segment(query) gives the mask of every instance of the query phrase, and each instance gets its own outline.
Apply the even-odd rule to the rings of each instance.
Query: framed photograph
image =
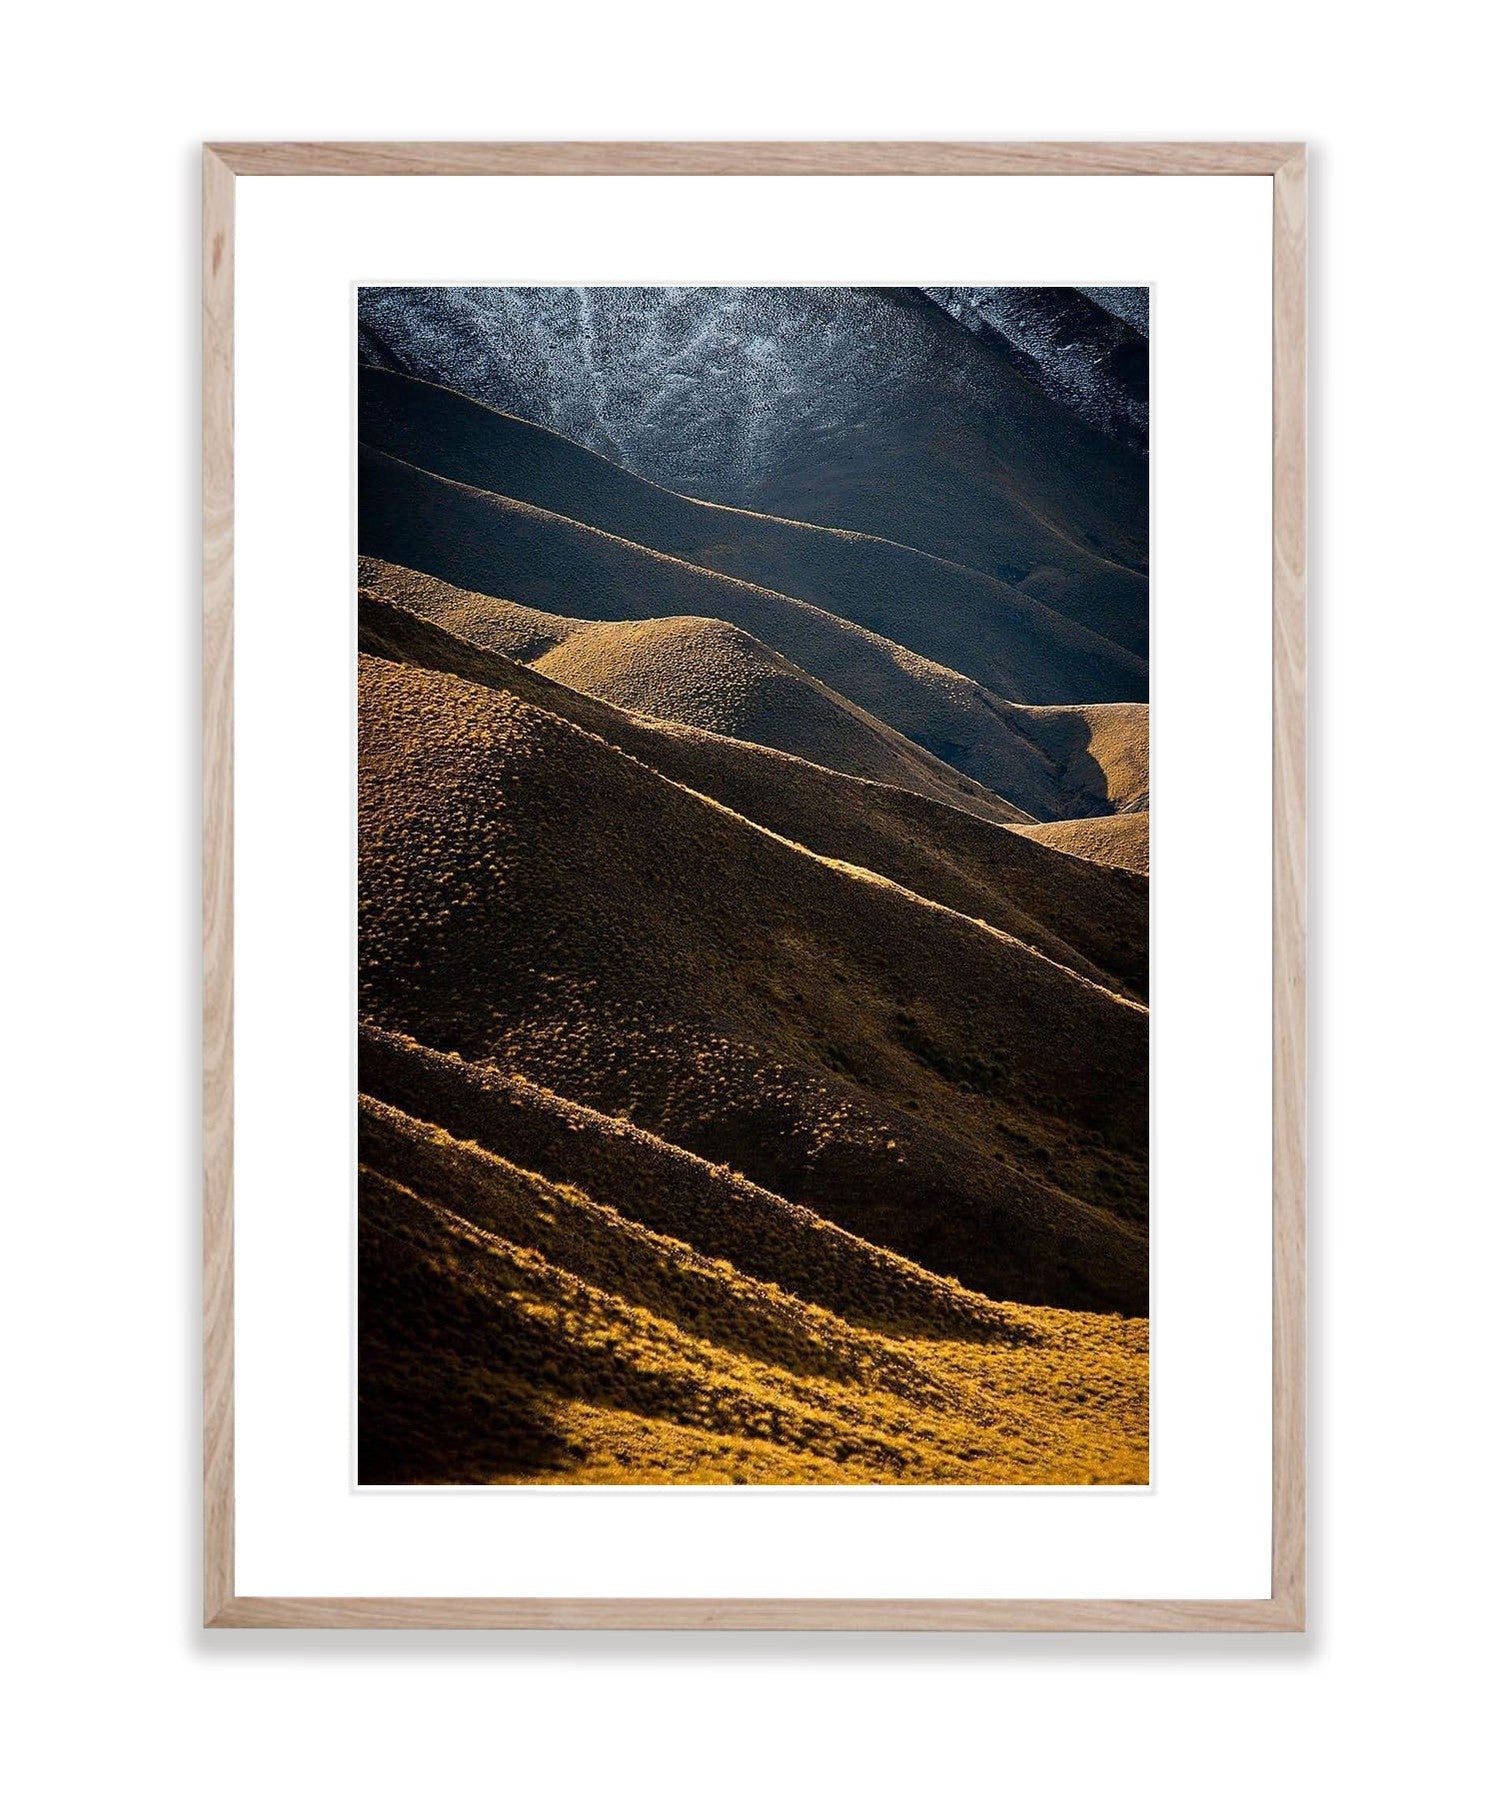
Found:
[[[1298,144],[780,144],[215,144],[204,152],[205,1621],[212,1626],[1294,1631],[1304,1628],[1305,154]]]

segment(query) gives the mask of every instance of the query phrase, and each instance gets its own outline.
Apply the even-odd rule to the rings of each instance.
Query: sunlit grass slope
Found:
[[[1149,876],[1149,814],[1142,811],[1106,818],[1062,821],[1043,825],[1016,827],[1022,835],[1075,857]]]
[[[1146,1322],[995,1304],[964,1294],[965,1330],[951,1337],[910,1336],[857,1323],[631,1219],[578,1186],[557,1184],[376,1100],[361,1101],[359,1474],[364,1483],[535,1481],[658,1483],[1137,1482],[1147,1478],[1148,1332]]]
[[[1087,815],[1126,814],[1149,809],[1149,705],[1144,703],[1124,703],[1102,706],[1019,708],[1023,729],[1041,746],[1057,771],[1062,788],[1093,803],[1076,809]]]

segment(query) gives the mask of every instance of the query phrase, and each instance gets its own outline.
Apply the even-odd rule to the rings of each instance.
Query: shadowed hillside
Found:
[[[836,1227],[806,1208],[794,1206],[722,1165],[711,1164],[620,1119],[571,1103],[519,1076],[428,1050],[412,1041],[366,1026],[360,1032],[360,1090],[562,1186],[609,1195],[609,1203],[629,1218],[854,1323],[896,1337],[929,1336],[988,1341],[1009,1336],[1003,1308]]]
[[[1052,609],[1139,654],[1145,653],[1147,472],[1143,459],[1081,420],[918,291],[894,289],[407,289],[363,289],[360,308],[360,359],[451,388],[492,407],[546,425],[640,475],[694,497],[884,538],[1019,586]],[[1030,695],[1030,700],[1137,697],[1119,693]]]
[[[1122,444],[1143,452],[1147,439],[1149,374],[1148,336],[1149,290],[1097,290],[1058,288],[949,288],[923,290],[953,317],[991,346],[1044,392]],[[1123,310],[1119,310],[1119,294],[1127,296]]]
[[[1003,822],[1026,822],[1032,815],[975,783],[732,625],[711,619],[652,619],[614,624],[564,618],[453,589],[442,583],[413,580],[407,571],[364,559],[362,589],[441,624],[476,645],[522,661],[577,691],[664,721],[693,725],[800,756],[832,770],[893,784]],[[1034,748],[1029,755],[1039,783],[1051,773]]]
[[[1059,787],[1080,798],[1076,813],[1088,816],[1147,811],[1149,804],[1149,707],[1145,704],[1119,704],[1106,706],[1025,708],[1012,716],[1045,753],[1056,771]]]
[[[566,1098],[614,1113],[977,1290],[1040,1303],[1144,1309],[1145,1012],[1006,936],[865,872],[817,858],[674,784],[546,710],[454,677],[361,659],[361,1014],[432,1047],[523,1071]]]
[[[1140,659],[1064,618],[1011,586],[962,566],[884,540],[693,501],[653,485],[541,427],[491,410],[447,389],[368,367],[360,375],[360,429],[362,442],[431,473],[550,511],[676,558],[815,604],[1012,697],[1055,701],[1132,699],[1144,695],[1145,672]]]
[[[1063,786],[1049,758],[1033,739],[1031,719],[978,684],[827,612],[750,584],[721,577],[515,501],[449,482],[365,448],[360,459],[360,541],[364,555],[426,574],[468,593],[461,619],[443,607],[438,622],[489,645],[478,594],[566,618],[619,622],[678,617],[714,618],[735,625],[901,735],[1038,820],[1098,812],[1104,803]],[[491,647],[508,650],[514,628],[504,620]],[[398,602],[419,610],[420,595],[404,582]]]
[[[1101,984],[1119,984],[1143,998],[1148,951],[1148,888],[1128,875],[1095,872],[959,810],[893,787],[845,777],[793,757],[697,729],[668,726],[619,711],[449,633],[366,592],[360,599],[360,648],[388,660],[449,673],[545,707],[677,782],[818,854],[871,869],[922,896],[1001,929]],[[386,569],[387,587],[402,572]]]

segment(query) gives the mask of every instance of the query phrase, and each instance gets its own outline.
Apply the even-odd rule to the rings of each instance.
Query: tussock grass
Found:
[[[467,681],[365,657],[361,666],[361,1012],[372,1023],[466,1058],[522,1072],[569,1100],[618,1115],[900,1254],[995,1297],[1136,1312],[1145,1307],[1146,1020],[1142,1010],[991,928],[819,858],[684,789],[550,711]],[[974,1081],[971,1067],[1003,1069],[1003,1077]]]
[[[365,1025],[360,1031],[359,1076],[361,1092],[441,1128],[453,1136],[556,1182],[602,1196],[623,1215],[807,1302],[894,1337],[934,1336],[985,1341],[1006,1333],[1005,1313],[996,1304],[831,1224],[807,1207],[795,1206],[723,1165],[715,1165],[630,1123],[561,1098],[520,1075],[428,1050],[411,1040]]]
[[[1068,854],[1095,863],[1128,870],[1143,877],[1149,875],[1149,817],[1147,812],[1139,811],[1102,819],[1070,820],[1019,828],[1022,835]]]
[[[1035,847],[985,820],[902,787],[847,778],[813,763],[694,728],[670,729],[559,686],[539,673],[486,650],[364,590],[360,597],[360,647],[385,659],[444,672],[527,700],[568,719],[678,783],[713,799],[777,834],[831,859],[869,868],[916,893],[1004,930],[1079,973],[1144,997],[1148,957],[1148,886],[1128,875],[1098,873]],[[438,585],[384,565],[366,570],[385,592],[404,592],[407,579],[417,585],[419,600],[460,616],[466,596],[449,589],[434,597],[425,590]]]
[[[1148,1328],[1142,1321],[993,1306],[997,1328],[987,1342],[884,1338],[634,1223],[577,1189],[558,1186],[377,1102],[364,1102],[361,1121],[360,1476],[364,1482],[606,1481],[611,1482],[1135,1482],[1146,1479]]]

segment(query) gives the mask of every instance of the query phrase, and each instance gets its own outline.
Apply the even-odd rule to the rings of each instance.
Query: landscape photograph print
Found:
[[[358,292],[358,1111],[357,1476],[361,1484],[1136,1485],[1149,1482],[1149,290],[1144,288],[380,287]]]

